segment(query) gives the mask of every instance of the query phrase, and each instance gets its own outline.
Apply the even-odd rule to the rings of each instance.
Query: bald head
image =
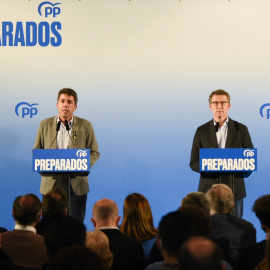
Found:
[[[222,254],[218,246],[211,240],[207,238],[203,237],[192,237],[183,245],[179,255],[179,269],[205,269],[222,270]]]
[[[212,241],[204,237],[194,237],[187,241],[186,246],[189,251],[197,258],[200,259],[206,256],[207,256],[213,252],[216,246]]]
[[[101,199],[94,204],[92,212],[93,216],[91,219],[95,227],[97,228],[105,226],[112,226],[117,227],[120,220],[120,217],[118,217],[118,209],[117,204],[113,201],[109,199]]]

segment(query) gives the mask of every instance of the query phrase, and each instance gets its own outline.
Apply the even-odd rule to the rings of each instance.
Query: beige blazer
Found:
[[[98,149],[98,145],[92,125],[89,121],[75,116],[73,116],[74,121],[72,127],[71,136],[73,143],[71,143],[71,148],[90,148],[90,162],[92,167],[98,159],[100,155]],[[37,133],[35,142],[34,149],[57,149],[57,139],[55,139],[57,132],[57,120],[58,116],[47,118],[41,122]],[[71,184],[75,194],[78,195],[83,195],[89,193],[89,185],[87,176],[71,176]],[[51,176],[42,176],[40,189],[40,193],[47,194],[53,187],[55,182],[55,178]],[[76,136],[73,135],[76,134]]]

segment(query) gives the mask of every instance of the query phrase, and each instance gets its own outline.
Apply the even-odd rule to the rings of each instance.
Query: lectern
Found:
[[[222,183],[222,177],[230,175],[231,177],[231,187],[234,194],[234,185],[235,177],[245,178],[249,177],[252,172],[257,170],[257,148],[202,148],[200,150],[200,173],[202,173],[219,177],[219,183]]]
[[[59,186],[63,188],[67,194],[68,198],[68,212],[70,208],[70,178],[76,178],[76,176],[87,176],[90,171],[90,149],[33,149],[32,169],[34,172],[38,172],[43,176],[53,177],[55,180],[55,186]]]

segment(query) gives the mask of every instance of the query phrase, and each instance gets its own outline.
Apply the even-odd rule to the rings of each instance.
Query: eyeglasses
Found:
[[[216,107],[219,105],[217,104],[221,104],[221,106],[225,106],[230,102],[225,101],[217,102],[218,101],[214,101],[209,104],[211,104],[215,106]]]

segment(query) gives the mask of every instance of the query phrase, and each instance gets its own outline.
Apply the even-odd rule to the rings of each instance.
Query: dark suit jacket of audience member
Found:
[[[42,218],[38,224],[37,224],[35,228],[36,228],[37,235],[38,234],[43,236],[46,230],[54,220],[53,220],[46,218]]]
[[[45,250],[45,248],[43,236],[38,235],[33,232],[29,231],[19,230],[15,230],[9,231],[0,234],[1,240],[1,248],[8,256],[14,264],[22,266],[35,268],[39,268],[49,260]]]
[[[238,217],[227,214],[215,214],[211,216],[212,228],[212,236],[216,238],[226,238],[229,240],[230,246],[232,252],[231,254],[233,259],[239,259],[244,249],[247,245],[252,243],[256,243],[256,230],[253,225],[249,222],[245,220]]]
[[[9,257],[7,255],[4,251],[0,249],[0,269],[3,270],[40,270],[40,268],[34,268],[24,267],[13,264]]]
[[[252,270],[254,270],[264,258],[266,249],[266,245],[267,241],[265,240],[255,244],[252,244],[246,247],[239,261],[239,269]]]
[[[105,233],[108,236],[110,249],[114,256],[113,264],[112,269],[115,270],[143,270],[145,267],[145,262],[143,250],[142,245],[138,240],[128,237],[124,235],[117,229],[102,229],[101,231]]]

